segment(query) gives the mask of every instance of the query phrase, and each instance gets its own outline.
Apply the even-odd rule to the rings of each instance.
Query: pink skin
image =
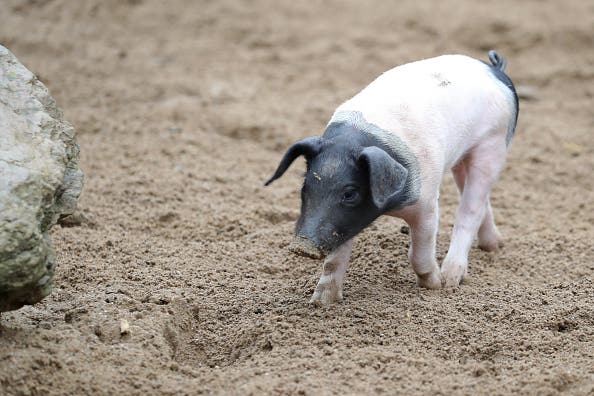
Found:
[[[399,213],[397,217],[401,217],[409,224],[411,241],[408,256],[414,272],[417,274],[417,282],[420,287],[431,289],[439,289],[441,285],[439,273],[439,269],[435,255],[435,250],[439,218],[438,199],[438,195],[436,192],[431,198],[427,199],[425,203],[416,205],[409,210]]]
[[[492,209],[489,198],[487,197],[486,211],[482,222],[478,231],[478,246],[483,250],[490,252],[497,251],[502,245],[501,236],[494,222]],[[458,163],[452,170],[453,175],[461,197],[462,196],[465,184],[467,171],[466,170],[468,160],[465,158]]]
[[[493,220],[489,199],[490,191],[504,165],[506,152],[506,147],[500,136],[496,136],[483,142],[473,149],[469,153],[454,172],[457,184],[461,192],[461,201],[456,213],[456,218],[449,249],[441,269],[441,275],[447,287],[457,286],[467,275],[468,254],[475,236],[479,233],[479,245],[487,249],[494,250],[499,246],[500,237]]]
[[[443,285],[456,288],[467,274],[468,255],[474,239],[478,236],[478,247],[488,251],[496,251],[501,244],[501,237],[494,223],[489,197],[492,188],[504,166],[511,123],[514,118],[514,99],[510,90],[489,72],[486,65],[467,57],[456,55],[449,55],[403,65],[384,73],[358,94],[338,107],[332,119],[342,120],[347,112],[360,112],[367,121],[387,132],[380,137],[389,145],[393,143],[390,139],[391,134],[398,137],[412,151],[420,166],[420,196],[416,203],[401,210],[385,214],[402,218],[409,224],[411,240],[409,258],[420,287],[437,290]],[[438,198],[442,176],[450,169],[453,174],[461,196],[448,251],[440,270],[436,258],[436,241],[439,217]],[[352,240],[337,249],[324,263],[324,271],[311,302],[329,303],[341,299],[344,276],[352,247]]]
[[[435,256],[436,239],[439,219],[437,194],[432,198],[398,213],[410,226],[411,243],[408,256],[420,287],[431,289],[439,289],[444,281],[446,287],[456,287],[467,276],[468,254],[475,237],[478,233],[479,245],[483,250],[494,251],[500,246],[501,237],[494,223],[489,198],[489,192],[503,166],[505,157],[505,153],[499,153],[494,145],[486,143],[474,149],[451,170],[461,195],[461,201],[456,214],[456,219],[449,249],[440,271]],[[326,304],[342,300],[342,294],[344,278],[353,245],[353,238],[329,255],[324,262],[322,275],[310,302]],[[497,145],[502,147],[505,152],[505,145]]]
[[[352,250],[353,242],[352,238],[340,246],[325,259],[322,268],[323,272],[318,283],[315,291],[309,303],[315,303],[320,302],[324,304],[341,301],[343,297],[342,294],[344,277]]]
[[[501,243],[501,237],[494,223],[489,197],[489,193],[505,162],[506,146],[500,141],[505,137],[499,134],[478,145],[451,169],[460,193],[461,201],[456,213],[456,218],[449,249],[440,271],[435,256],[435,248],[439,217],[438,212],[438,187],[430,197],[408,208],[391,214],[402,218],[409,224],[411,240],[409,258],[419,286],[430,289],[439,289],[443,282],[446,287],[456,287],[467,275],[468,255],[473,241],[478,234],[479,247],[488,251],[496,251]],[[342,300],[342,294],[344,277],[352,249],[353,238],[328,256],[324,262],[322,275],[310,302],[326,304]]]

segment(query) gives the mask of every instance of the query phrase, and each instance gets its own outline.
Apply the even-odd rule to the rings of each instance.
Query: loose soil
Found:
[[[4,395],[113,394],[131,395],[236,394],[483,394],[594,395],[594,102],[594,3],[590,1],[312,1],[4,0],[0,14],[0,41],[44,82],[77,130],[86,182],[79,206],[84,216],[51,230],[58,261],[54,292],[41,303],[2,315],[0,322],[0,393]],[[457,290],[419,291],[406,257],[408,239],[400,219],[381,218],[359,236],[347,275],[344,302],[326,307],[308,306],[322,263],[287,252],[299,207],[300,178],[305,166],[301,160],[273,185],[264,189],[263,182],[273,172],[285,148],[299,138],[321,133],[334,108],[386,70],[398,64],[446,53],[463,53],[483,59],[492,47],[509,59],[508,72],[522,94],[519,122],[506,168],[491,197],[496,217],[506,246],[495,255],[472,249],[469,280]],[[438,259],[445,255],[458,197],[449,175],[442,186]],[[119,335],[121,319],[129,321],[129,334]]]

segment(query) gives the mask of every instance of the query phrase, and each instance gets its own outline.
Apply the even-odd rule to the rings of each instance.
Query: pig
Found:
[[[514,85],[504,71],[507,61],[492,49],[488,54],[490,64],[462,55],[445,55],[401,65],[385,72],[360,92],[337,108],[321,136],[308,137],[296,142],[288,148],[267,185],[280,177],[297,157],[304,156],[307,164],[301,195],[301,212],[296,224],[295,239],[290,249],[298,254],[324,260],[322,274],[311,299],[312,303],[326,304],[342,300],[344,276],[351,253],[355,236],[381,215],[400,217],[410,226],[409,260],[416,275],[418,286],[425,288],[457,287],[467,277],[468,253],[476,236],[481,250],[494,251],[500,247],[502,238],[494,222],[489,193],[502,171],[517,121],[519,105]],[[448,253],[439,268],[436,258],[436,242],[439,214],[438,201],[441,182],[445,173],[451,170],[460,195]]]

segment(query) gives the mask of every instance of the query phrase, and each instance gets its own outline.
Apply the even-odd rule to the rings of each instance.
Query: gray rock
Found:
[[[54,254],[48,232],[60,217],[73,213],[83,184],[83,175],[78,166],[79,147],[76,142],[74,129],[63,117],[54,100],[49,94],[47,88],[4,47],[0,46],[0,312],[19,308],[24,305],[38,302],[51,291],[54,268]]]

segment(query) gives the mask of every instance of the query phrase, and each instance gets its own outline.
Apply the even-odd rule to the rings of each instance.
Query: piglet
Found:
[[[462,55],[446,55],[401,65],[384,73],[360,92],[337,108],[321,137],[309,137],[298,141],[288,148],[274,174],[264,185],[268,185],[281,176],[296,158],[303,155],[308,163],[301,194],[301,213],[296,225],[296,236],[291,248],[295,253],[316,258],[325,258],[321,277],[310,302],[331,303],[342,299],[343,280],[352,249],[354,237],[381,215],[396,216],[406,221],[410,227],[411,242],[408,255],[420,287],[437,289],[443,285],[456,288],[467,275],[468,255],[474,239],[478,235],[478,247],[492,252],[500,247],[501,237],[494,222],[489,194],[503,167],[518,117],[518,98],[511,80],[504,72],[506,62],[496,51],[489,51],[490,64]],[[436,238],[438,227],[438,201],[441,180],[448,169],[452,172],[461,197],[457,211],[449,249],[440,269],[436,259]]]

